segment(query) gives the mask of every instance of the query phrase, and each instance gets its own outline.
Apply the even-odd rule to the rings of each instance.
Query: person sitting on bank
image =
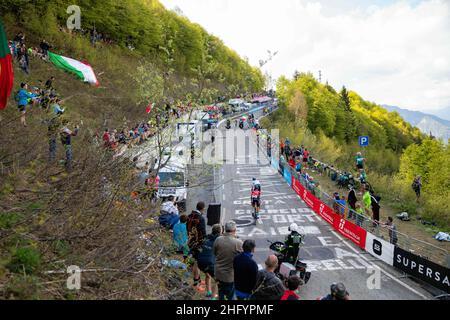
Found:
[[[176,204],[175,203],[175,197],[173,196],[169,196],[167,201],[162,204],[160,214],[159,221],[161,225],[162,226],[171,229],[173,229],[174,225],[179,222],[179,211]]]

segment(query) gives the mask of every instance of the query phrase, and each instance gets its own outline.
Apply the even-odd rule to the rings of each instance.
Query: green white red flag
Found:
[[[12,90],[14,81],[14,77],[11,51],[8,45],[6,34],[4,28],[3,23],[0,19],[0,110],[6,109],[7,102]]]

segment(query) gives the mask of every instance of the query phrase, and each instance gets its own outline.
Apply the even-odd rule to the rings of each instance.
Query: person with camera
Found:
[[[316,299],[319,300],[350,300],[349,295],[350,295],[346,289],[345,285],[342,283],[333,283],[330,288],[331,293],[323,297]]]

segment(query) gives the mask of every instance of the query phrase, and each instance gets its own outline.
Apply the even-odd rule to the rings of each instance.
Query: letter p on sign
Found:
[[[359,145],[362,147],[367,147],[369,144],[369,137],[367,136],[360,136],[359,139]]]

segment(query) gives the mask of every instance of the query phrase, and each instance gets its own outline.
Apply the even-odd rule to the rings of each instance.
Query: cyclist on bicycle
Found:
[[[256,187],[260,186],[259,187],[260,192],[261,190],[261,185],[260,181],[255,178],[253,178],[252,181],[252,192],[255,188]]]
[[[259,213],[261,205],[260,196],[261,198],[261,187],[260,185],[256,185],[252,188],[251,195],[251,200],[252,206],[254,209],[254,218],[257,219],[259,218]]]

